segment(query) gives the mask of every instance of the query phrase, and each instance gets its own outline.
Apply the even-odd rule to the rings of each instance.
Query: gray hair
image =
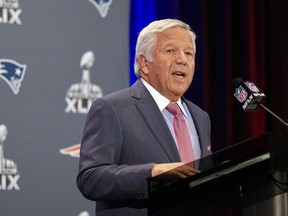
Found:
[[[171,28],[176,27],[180,27],[188,31],[191,37],[194,48],[196,54],[196,46],[195,42],[196,36],[194,32],[191,29],[189,25],[179,20],[175,19],[165,19],[161,20],[158,20],[151,23],[141,31],[138,37],[136,45],[136,48],[134,64],[134,71],[136,76],[140,78],[140,70],[141,68],[138,59],[141,54],[142,54],[146,57],[147,61],[152,62],[153,60],[153,49],[157,41],[157,34]]]

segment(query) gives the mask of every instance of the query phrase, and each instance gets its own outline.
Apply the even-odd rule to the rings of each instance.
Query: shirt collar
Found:
[[[161,112],[163,111],[170,102],[170,100],[165,97],[158,92],[158,91],[142,78],[140,78],[142,82],[149,92],[155,101],[157,105]],[[184,102],[182,101],[180,97],[179,100],[176,102],[180,108],[182,113],[187,117],[187,113],[186,113],[182,103]]]

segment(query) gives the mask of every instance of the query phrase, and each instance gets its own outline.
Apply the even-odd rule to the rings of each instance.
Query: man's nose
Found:
[[[187,61],[187,57],[183,51],[179,52],[178,51],[176,58],[176,62],[177,64],[181,64],[186,65]]]

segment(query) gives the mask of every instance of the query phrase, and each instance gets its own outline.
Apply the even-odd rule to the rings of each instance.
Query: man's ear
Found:
[[[143,54],[140,54],[138,59],[139,65],[140,63],[141,70],[144,75],[148,75],[149,70],[148,66],[149,62],[148,62]]]

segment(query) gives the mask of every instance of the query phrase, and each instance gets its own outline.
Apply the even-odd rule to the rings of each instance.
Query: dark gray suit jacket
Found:
[[[133,86],[118,92],[107,95],[95,101],[88,114],[82,138],[81,147],[79,173],[77,177],[77,185],[84,196],[89,199],[97,201],[96,206],[97,216],[129,216],[147,215],[146,203],[148,195],[148,189],[147,178],[151,177],[151,169],[153,163],[164,163],[177,162],[181,161],[177,149],[176,145],[163,116],[153,98],[139,79]],[[183,98],[188,107],[194,120],[202,150],[202,157],[212,153],[207,149],[210,144],[210,121],[207,113],[202,110],[194,104]]]

